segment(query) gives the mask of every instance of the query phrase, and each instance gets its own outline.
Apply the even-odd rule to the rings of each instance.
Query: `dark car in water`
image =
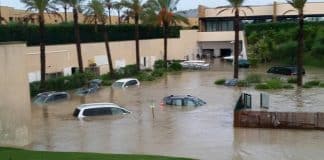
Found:
[[[268,73],[276,74],[285,75],[297,75],[297,67],[295,66],[273,66],[275,67],[271,67],[267,72]],[[303,75],[305,75],[305,72],[304,68],[302,69]]]
[[[250,66],[250,64],[248,60],[243,59],[239,59],[238,64],[240,68],[249,68]]]
[[[163,103],[164,105],[177,106],[185,106],[194,107],[201,106],[206,104],[206,102],[196,97],[189,95],[180,95],[174,96],[176,95],[172,95],[168,96],[163,99]]]
[[[61,101],[68,100],[70,96],[69,95],[67,92],[59,92],[53,91],[51,92],[44,92],[37,95],[33,100],[34,103],[39,104],[44,104],[48,103],[57,102]]]

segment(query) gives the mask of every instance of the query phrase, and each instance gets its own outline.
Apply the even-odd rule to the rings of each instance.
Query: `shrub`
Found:
[[[111,86],[113,82],[111,81],[113,80],[103,80],[102,83],[103,86]]]
[[[115,72],[115,77],[113,78],[122,78],[134,76],[138,74],[140,72],[138,72],[136,64],[132,65],[128,65],[125,67],[123,67],[117,70],[116,74]]]
[[[269,87],[271,89],[279,89],[283,88],[283,82],[279,79],[277,78],[273,78],[273,79],[266,81],[266,83]]]
[[[171,65],[169,67],[170,70],[173,71],[181,71],[182,69],[182,65],[181,64],[177,62],[175,62],[171,63]]]
[[[102,27],[104,26],[98,26],[98,32],[95,32],[94,25],[84,24],[80,24],[80,37],[82,43],[95,42],[103,42],[102,30],[107,29],[111,41],[115,41],[134,40],[134,25],[113,25]],[[39,26],[35,25],[30,25],[13,24],[9,25],[0,25],[0,42],[17,41],[26,41],[28,45],[39,45]],[[74,43],[73,23],[67,23],[65,24],[49,24],[45,26],[46,33],[45,42],[47,45],[52,44],[63,44]],[[163,38],[163,28],[161,27],[146,25],[140,25],[139,27],[141,31],[139,35],[140,39],[146,39]],[[168,37],[173,38],[178,38],[180,35],[180,31],[181,27],[175,26],[170,26],[169,31]]]
[[[151,81],[155,80],[155,76],[154,78],[150,73],[146,72],[143,72],[137,75],[137,79],[141,81]]]
[[[293,89],[295,87],[293,85],[289,84],[285,84],[281,87],[284,89]]]
[[[165,69],[156,69],[150,74],[154,77],[162,77],[165,73]]]
[[[288,78],[287,81],[288,83],[295,84],[297,83],[297,78],[291,77],[292,78]]]
[[[324,83],[323,82],[318,85],[322,88],[324,88]]]
[[[247,76],[245,80],[247,83],[261,83],[262,79],[261,75],[257,74],[251,74]]]
[[[214,84],[219,85],[224,85],[226,81],[225,79],[221,79],[216,81],[215,80]]]
[[[257,84],[255,88],[258,89],[263,90],[270,89],[270,87],[266,84]]]
[[[312,81],[307,82],[303,85],[307,86],[316,87],[314,86],[319,86],[321,82],[317,80],[314,80]]]
[[[159,60],[155,61],[154,65],[154,69],[164,69],[166,65],[166,63],[162,60]]]

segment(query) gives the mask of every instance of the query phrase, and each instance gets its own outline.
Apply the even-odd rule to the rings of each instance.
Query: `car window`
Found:
[[[182,99],[173,99],[172,101],[172,105],[177,106],[182,106]]]
[[[39,95],[41,96],[37,96],[34,101],[36,103],[44,103],[45,99],[46,101],[47,96],[43,95]]]
[[[67,98],[67,95],[65,94],[58,94],[54,96],[54,100],[62,100]]]
[[[129,81],[124,85],[126,86],[130,86],[137,85],[137,81],[135,80],[131,80]]]
[[[112,115],[119,115],[124,113],[122,109],[118,108],[111,108],[111,111]]]
[[[188,98],[184,99],[184,105],[186,106],[190,106],[191,107],[196,106],[196,104],[193,99],[189,99]]]
[[[166,98],[165,101],[166,105],[172,105],[172,99],[170,98]]]
[[[112,86],[114,87],[118,87],[119,88],[123,87],[124,82],[123,84],[123,82],[115,82],[115,84],[114,82]]]
[[[110,115],[112,114],[110,108],[94,108],[92,109],[88,109],[84,110],[84,111],[83,115],[86,116],[95,116],[106,115]]]

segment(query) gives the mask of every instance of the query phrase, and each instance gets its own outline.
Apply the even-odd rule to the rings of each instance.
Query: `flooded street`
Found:
[[[199,159],[246,160],[272,159],[285,160],[301,160],[306,159],[321,160],[324,155],[324,131],[294,130],[248,129],[238,128],[233,128],[233,109],[242,90],[258,95],[260,92],[251,88],[247,89],[231,88],[214,85],[214,80],[232,77],[232,69],[229,64],[217,63],[215,68],[209,71],[187,71],[180,73],[174,73],[153,82],[143,82],[139,88],[119,89],[103,88],[96,94],[83,98],[72,95],[72,100],[45,106],[32,106],[32,144],[25,148],[37,150],[94,152],[107,153],[146,154],[187,157]],[[305,110],[312,111],[317,110],[324,111],[324,89],[317,88],[299,91],[295,89],[286,91],[270,91],[272,109],[277,110]],[[122,106],[133,113],[129,115],[108,117],[87,118],[80,121],[71,115],[76,106],[83,103],[93,103],[96,102],[113,102]],[[195,108],[184,108],[164,106],[160,106],[162,98],[171,94],[176,95],[180,94],[196,96],[206,101],[207,105]],[[324,72],[319,70],[307,74],[306,79],[320,78],[324,79]],[[242,77],[249,72],[265,73],[267,67],[261,67],[256,70],[241,70]],[[154,120],[150,106],[152,101],[156,104]]]

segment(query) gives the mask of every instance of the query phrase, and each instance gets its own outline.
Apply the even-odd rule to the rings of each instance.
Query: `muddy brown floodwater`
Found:
[[[253,129],[233,128],[233,108],[242,90],[220,86],[216,86],[212,83],[217,79],[232,76],[232,69],[230,65],[216,62],[214,69],[207,71],[188,71],[170,75],[153,82],[143,82],[140,88],[132,88],[124,90],[118,90],[107,87],[95,94],[82,99],[74,95],[70,101],[53,104],[46,106],[32,106],[32,144],[25,147],[29,149],[56,151],[70,151],[137,154],[145,154],[177,156],[201,159],[244,160],[271,160],[275,159],[290,160],[302,160],[307,159],[322,160],[324,156],[324,131],[294,130]],[[285,91],[272,91],[268,92],[271,96],[271,105],[276,105],[277,109],[288,110],[296,110],[300,109],[313,111],[318,109],[324,111],[324,89],[311,89],[298,91],[294,90]],[[122,105],[133,113],[125,116],[92,118],[81,120],[72,117],[72,113],[75,107],[82,103],[92,103],[95,102],[112,102]],[[204,106],[195,108],[175,108],[158,106],[163,97],[172,94],[188,94],[200,97],[208,103]],[[324,74],[322,70],[312,70],[305,79],[323,78]],[[255,70],[241,70],[241,77],[249,73],[254,72],[264,73],[267,67],[261,67]],[[155,113],[155,118],[153,120],[150,105],[153,100],[156,104]],[[247,92],[260,93],[252,89],[246,89]]]

